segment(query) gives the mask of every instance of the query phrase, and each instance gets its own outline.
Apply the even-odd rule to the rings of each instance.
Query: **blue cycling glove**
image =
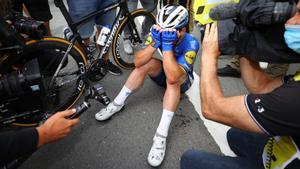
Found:
[[[161,37],[162,45],[162,51],[173,51],[173,47],[176,42],[178,39],[177,31],[175,30],[163,30],[162,33],[162,39]]]
[[[161,33],[160,31],[156,29],[152,26],[150,30],[150,35],[152,38],[151,46],[157,49],[161,44]]]

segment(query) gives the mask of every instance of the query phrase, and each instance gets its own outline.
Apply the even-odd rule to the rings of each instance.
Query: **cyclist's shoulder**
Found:
[[[193,35],[189,33],[185,33],[185,36],[183,42],[182,42],[186,49],[191,50],[193,50],[198,51],[199,49],[200,44],[199,43],[198,39]]]

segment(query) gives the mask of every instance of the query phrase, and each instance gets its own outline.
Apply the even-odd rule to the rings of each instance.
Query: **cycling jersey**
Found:
[[[173,50],[174,56],[178,64],[181,65],[190,76],[193,77],[193,65],[197,55],[197,53],[199,49],[199,43],[197,39],[192,35],[188,33],[187,32],[179,44],[175,46]]]
[[[185,92],[191,85],[193,81],[194,78],[193,73],[193,65],[195,61],[199,47],[199,43],[197,39],[192,35],[186,32],[184,36],[181,40],[173,49],[174,56],[178,64],[186,71],[187,75],[186,81],[182,84],[181,88],[181,92]],[[151,77],[157,84],[161,86],[166,87],[166,79],[163,69],[160,74],[155,77]],[[150,35],[145,43],[145,45],[150,45],[152,42],[152,37],[151,39]]]

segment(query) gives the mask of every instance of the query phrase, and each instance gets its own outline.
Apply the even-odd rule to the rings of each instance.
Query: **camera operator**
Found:
[[[200,82],[202,113],[208,119],[222,123],[234,127],[227,132],[227,138],[230,148],[236,153],[237,157],[221,156],[215,154],[202,151],[189,150],[182,155],[181,162],[181,169],[219,169],[223,168],[264,169],[293,169],[300,168],[300,153],[299,149],[300,145],[300,120],[298,103],[300,99],[300,74],[273,79],[268,76],[259,66],[257,61],[265,59],[270,62],[274,61],[283,62],[299,62],[299,58],[300,38],[298,38],[300,21],[300,14],[298,10],[285,24],[286,30],[281,34],[277,34],[283,25],[280,22],[267,24],[268,30],[260,30],[262,25],[257,24],[253,27],[247,23],[242,21],[242,28],[248,30],[248,39],[245,38],[243,34],[228,36],[227,40],[232,38],[232,43],[228,43],[231,52],[237,52],[238,47],[245,47],[241,51],[245,52],[240,58],[240,67],[243,80],[250,94],[238,96],[225,97],[217,77],[217,62],[218,58],[223,51],[222,45],[225,39],[220,39],[219,33],[223,31],[221,26],[215,24],[206,26],[205,34],[203,42],[203,46],[201,68],[201,82]],[[261,35],[260,39],[262,43],[257,44],[253,43],[259,36],[257,35]],[[240,37],[235,43],[233,36]],[[300,3],[298,3],[296,8],[300,9]],[[270,38],[263,39],[267,34]],[[261,31],[266,33],[264,34],[257,33]],[[254,54],[260,54],[258,58]],[[264,6],[266,4],[261,4],[260,7]],[[268,54],[268,59],[264,54]],[[265,51],[262,47],[266,47]],[[238,41],[240,45],[236,44]]]
[[[277,2],[277,0],[242,0],[237,4],[220,5],[212,9],[209,16],[218,21],[218,38],[219,48],[222,54],[233,55],[246,55],[251,58],[251,60],[258,62],[279,63],[296,63],[300,62],[300,54],[288,47],[284,37],[285,29],[284,23],[297,12],[295,1],[289,1]]]
[[[0,133],[0,166],[4,165],[19,157],[32,153],[38,148],[46,144],[62,139],[70,133],[72,127],[78,123],[80,119],[76,119],[70,120],[65,118],[75,113],[75,109],[65,110],[67,111],[58,112],[45,121],[45,123],[38,127],[34,128],[29,128],[17,131],[13,131],[5,132]]]
[[[32,153],[38,148],[44,145],[61,139],[67,135],[71,130],[72,126],[76,125],[79,121],[79,119],[69,120],[65,118],[75,113],[75,109],[70,109],[72,110],[68,110],[56,113],[42,124],[42,125],[36,128],[29,128],[21,130],[8,131],[4,131],[0,132],[0,167],[7,164],[12,161],[19,157]],[[0,17],[6,16],[10,12],[11,5],[9,0],[0,0]],[[7,57],[4,55],[0,55],[0,68],[4,63],[1,62]],[[2,46],[3,41],[0,42],[0,47]],[[0,76],[2,76],[1,71]],[[12,38],[9,39],[12,40]]]

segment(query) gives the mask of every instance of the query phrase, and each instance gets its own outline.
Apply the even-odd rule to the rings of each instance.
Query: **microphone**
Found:
[[[231,3],[233,2],[229,3],[220,4],[214,7],[210,10],[209,17],[214,20],[222,20],[231,19],[237,17],[239,14],[239,9],[237,3]]]

